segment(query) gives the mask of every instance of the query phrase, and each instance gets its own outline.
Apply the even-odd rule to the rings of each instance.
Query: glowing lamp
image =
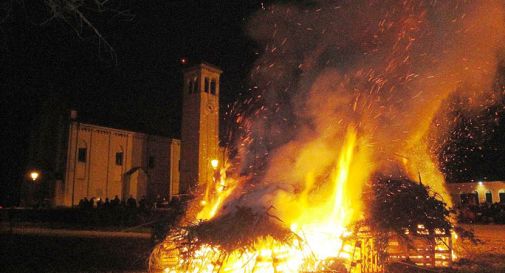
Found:
[[[482,186],[483,184],[482,180],[481,182],[480,180],[478,183],[479,186]]]
[[[30,174],[31,179],[34,181],[36,181],[38,178],[40,174],[38,174],[40,173],[36,171],[32,171]]]
[[[219,162],[217,159],[212,159],[211,161],[211,165],[213,169],[217,169]]]

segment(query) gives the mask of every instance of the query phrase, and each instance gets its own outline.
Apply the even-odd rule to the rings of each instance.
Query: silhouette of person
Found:
[[[145,210],[146,208],[146,201],[145,196],[142,196],[141,200],[140,198],[138,205],[139,203],[139,207],[141,210]]]
[[[137,207],[137,203],[135,197],[134,199],[132,195],[131,194],[127,201],[127,207],[130,208],[135,208]]]
[[[121,201],[120,200],[116,194],[115,196],[111,203],[111,207],[115,208],[119,206]]]
[[[88,197],[84,197],[83,202],[83,208],[84,208],[88,209],[90,204],[90,201],[86,198]]]

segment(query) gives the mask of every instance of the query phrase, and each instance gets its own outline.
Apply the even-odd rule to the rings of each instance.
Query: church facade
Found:
[[[94,125],[80,122],[74,118],[69,125],[68,144],[64,179],[56,182],[54,203],[58,206],[71,206],[77,204],[82,198],[113,198],[117,196],[123,200],[131,196],[138,200],[142,198],[168,198],[179,193],[179,180],[180,140]]]
[[[49,199],[53,206],[76,206],[82,198],[112,199],[116,196],[124,200],[132,196],[138,200],[142,198],[150,200],[169,199],[177,195],[189,193],[196,185],[210,181],[213,173],[211,161],[222,160],[219,145],[219,84],[222,71],[213,65],[204,63],[184,69],[183,104],[181,139],[177,139],[102,126],[81,122],[76,111],[71,111],[68,120],[61,122],[65,126],[61,126],[52,139],[60,140],[44,142],[52,144],[50,156],[47,152],[38,152],[39,155],[50,159],[50,164],[40,164],[34,168],[30,166],[28,172],[38,171],[44,174],[40,179],[44,185],[45,199]],[[33,187],[34,181],[27,181],[32,186],[25,187],[24,197],[26,205],[40,199],[40,194],[34,193],[37,189]],[[40,145],[36,145],[37,148],[44,149]],[[47,175],[51,173],[58,173],[58,175]]]

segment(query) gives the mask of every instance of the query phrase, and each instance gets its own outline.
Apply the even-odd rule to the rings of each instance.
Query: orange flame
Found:
[[[234,179],[226,177],[226,168],[221,168],[218,173],[217,170],[213,178],[213,183],[207,186],[205,197],[200,203],[204,206],[197,215],[197,220],[208,220],[214,218],[226,199],[229,197],[237,185],[236,181]],[[214,189],[210,189],[213,185]],[[210,194],[212,191],[214,194]]]
[[[359,193],[371,170],[364,165],[366,158],[365,148],[357,152],[360,141],[354,128],[350,127],[347,132],[331,176],[318,189],[315,173],[311,172],[306,175],[305,189],[294,198],[290,195],[281,195],[275,201],[280,213],[278,217],[290,225],[291,229],[302,241],[295,239],[288,244],[276,241],[271,238],[264,238],[256,242],[253,248],[243,251],[237,250],[226,255],[225,261],[220,258],[224,255],[217,246],[205,245],[193,253],[189,260],[180,260],[171,266],[166,268],[165,272],[181,273],[202,272],[210,273],[215,271],[219,268],[220,272],[249,272],[264,273],[312,271],[328,267],[331,259],[344,259],[348,260],[353,257],[349,245],[343,244],[343,238],[350,234],[345,228],[361,217],[361,207]],[[216,216],[224,203],[236,187],[236,182],[225,176],[225,171],[221,169],[220,176],[215,178],[214,196],[205,199],[206,204],[198,214],[197,218],[201,220],[209,220]],[[317,153],[317,149],[312,150],[314,146],[309,146],[303,154]],[[293,213],[293,207],[302,209]],[[357,168],[361,168],[361,172],[357,172]],[[359,196],[350,198],[355,194]]]

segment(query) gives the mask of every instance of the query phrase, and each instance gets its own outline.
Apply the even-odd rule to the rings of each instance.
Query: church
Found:
[[[221,69],[208,63],[201,63],[183,70],[184,75],[183,94],[181,139],[178,139],[86,123],[80,120],[78,111],[73,110],[67,111],[67,117],[50,123],[57,124],[49,133],[38,135],[32,158],[34,162],[46,162],[28,166],[27,178],[22,189],[22,198],[27,205],[44,200],[52,206],[65,207],[76,206],[82,198],[112,199],[116,196],[124,200],[131,196],[139,200],[143,198],[148,200],[169,199],[175,196],[187,194],[195,186],[212,180],[214,166],[224,161],[224,152],[219,146],[219,96]]]

